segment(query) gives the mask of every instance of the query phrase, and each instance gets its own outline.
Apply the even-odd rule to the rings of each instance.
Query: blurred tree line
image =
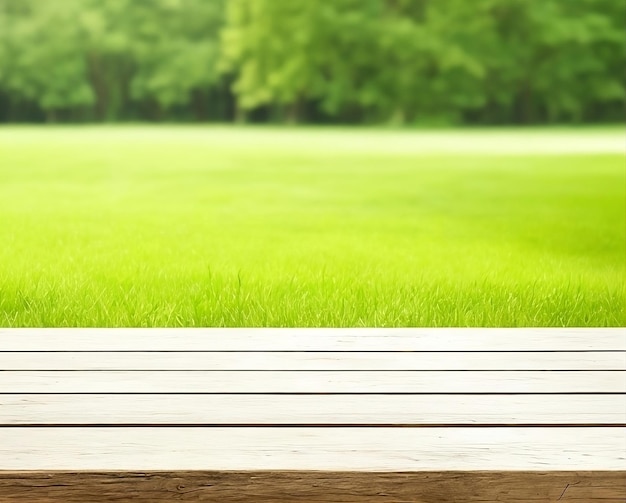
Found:
[[[625,91],[624,70],[626,3],[622,0],[51,0],[0,0],[0,121],[67,121],[194,120],[341,123],[543,123],[623,120]]]

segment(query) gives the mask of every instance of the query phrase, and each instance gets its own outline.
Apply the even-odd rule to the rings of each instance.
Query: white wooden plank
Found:
[[[589,352],[372,352],[149,352],[10,352],[0,353],[0,370],[7,370],[626,370],[626,352]]]
[[[502,393],[523,392],[528,393],[603,392],[626,393],[626,372],[622,371],[530,371],[443,371],[382,372],[370,371],[303,371],[299,372],[249,371],[202,371],[198,372],[170,371],[161,372],[157,371],[2,371],[0,375],[0,393],[108,393],[112,392],[165,393],[201,392],[220,393],[298,393],[302,392],[319,393],[382,393],[398,392],[415,393],[476,393],[481,392]]]
[[[420,471],[471,470],[626,470],[626,434],[623,428],[346,428],[19,428],[0,428],[0,469],[9,470],[322,470]]]
[[[626,398],[622,395],[442,395],[434,397],[430,395],[164,395],[101,395],[0,395],[0,424],[150,424],[154,423],[185,424],[418,424],[626,424]]]
[[[0,351],[107,351],[130,350],[135,351],[158,350],[171,351],[194,350],[214,350],[235,351],[246,350],[287,351],[544,351],[613,350],[626,351],[626,328],[620,328],[432,328],[355,328],[327,329],[305,328],[217,328],[127,329],[123,328],[109,329],[58,328],[44,329],[25,329],[0,329]]]

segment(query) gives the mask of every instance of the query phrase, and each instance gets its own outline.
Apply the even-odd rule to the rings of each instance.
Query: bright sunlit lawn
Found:
[[[454,133],[447,153],[445,132],[424,141],[419,133],[365,130],[272,129],[199,127],[0,128],[0,326],[623,326],[625,322],[625,166],[623,153],[511,153],[498,133]],[[494,145],[494,152],[477,152],[476,142]],[[458,151],[451,147],[466,137]]]

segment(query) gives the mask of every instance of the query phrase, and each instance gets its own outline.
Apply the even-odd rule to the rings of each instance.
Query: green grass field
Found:
[[[128,126],[124,127],[0,128],[0,326],[624,326],[625,320],[626,175],[624,154],[600,151],[580,154],[523,150],[534,141],[568,141],[568,131],[533,130],[518,137],[497,132],[427,133],[397,131]]]

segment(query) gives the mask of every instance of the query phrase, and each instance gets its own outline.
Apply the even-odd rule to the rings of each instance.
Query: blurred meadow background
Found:
[[[0,0],[0,326],[318,326],[624,326],[626,322],[626,155],[624,56],[626,5],[618,0],[115,0]]]

